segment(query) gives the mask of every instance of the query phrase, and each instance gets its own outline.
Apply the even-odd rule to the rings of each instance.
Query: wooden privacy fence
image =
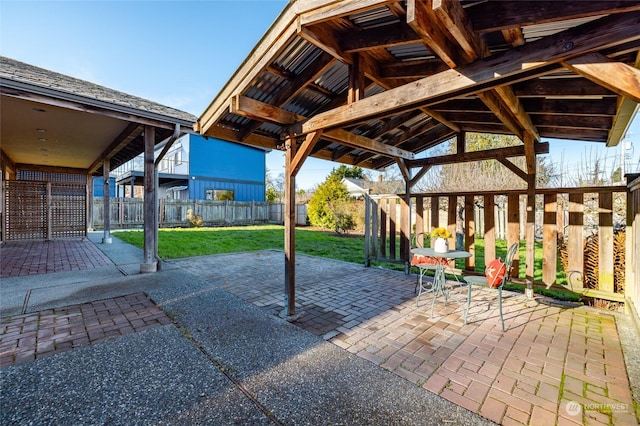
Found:
[[[614,228],[625,229],[627,186],[611,187],[536,189],[535,238],[542,246],[542,283],[550,286],[556,283],[559,260],[559,240],[563,243],[568,255],[568,281],[572,289],[597,298],[622,301],[623,295],[614,291]],[[446,227],[451,233],[450,247],[456,247],[471,252],[472,256],[465,260],[464,271],[478,271],[484,270],[484,264],[478,264],[476,257],[475,238],[484,238],[484,259],[490,260],[496,257],[496,240],[504,239],[509,247],[513,243],[527,244],[523,241],[526,221],[526,190],[453,193],[414,194],[411,199],[410,228],[412,233],[429,232],[436,227]],[[383,262],[408,263],[409,253],[403,253],[398,236],[402,239],[401,224],[403,199],[398,196],[369,196],[367,200],[365,227],[365,256],[367,264],[372,260]],[[599,239],[598,256],[598,283],[596,289],[583,289],[583,281],[585,258],[584,250],[586,238],[596,233]],[[526,262],[517,255],[514,261],[514,271],[518,271],[520,262]],[[535,249],[527,246],[526,251]]]
[[[189,210],[203,219],[203,226],[217,226],[246,225],[264,223],[283,223],[282,209],[282,205],[265,202],[252,202],[201,200],[169,200],[161,199],[159,203],[159,227],[185,227],[190,226],[186,216]],[[109,203],[111,226],[115,228],[132,228],[143,227],[144,219],[144,204],[143,199],[135,198],[112,198]],[[102,197],[95,197],[93,207],[93,228],[100,229],[104,228],[104,202]],[[298,224],[306,225],[306,206],[297,206],[297,212]]]
[[[3,182],[4,187],[3,214],[3,241],[30,240],[47,240],[63,238],[86,237],[86,185],[81,184],[29,181],[9,180]]]

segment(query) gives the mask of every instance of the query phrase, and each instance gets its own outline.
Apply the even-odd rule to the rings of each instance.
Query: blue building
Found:
[[[104,197],[104,177],[93,177],[93,197]],[[114,177],[109,178],[109,194],[112,198],[116,196],[116,181]]]
[[[265,201],[266,150],[193,134],[188,134],[176,140],[158,165],[159,197],[167,199],[189,199],[251,201]],[[113,172],[116,176],[117,197],[142,197],[144,161],[141,155]],[[157,156],[165,145],[157,145],[156,154]]]

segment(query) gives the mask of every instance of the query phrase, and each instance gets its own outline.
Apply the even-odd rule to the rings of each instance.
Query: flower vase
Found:
[[[435,239],[434,246],[433,248],[435,252],[442,253],[447,253],[449,250],[448,243],[448,239],[439,237]]]

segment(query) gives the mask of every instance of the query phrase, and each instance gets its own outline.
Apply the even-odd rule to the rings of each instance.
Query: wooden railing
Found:
[[[614,229],[624,229],[626,218],[627,187],[623,186],[536,189],[535,244],[542,247],[536,259],[541,269],[530,275],[541,277],[538,282],[549,287],[557,283],[562,268],[559,261],[559,243],[564,244],[568,266],[567,283],[569,288],[588,296],[616,301],[624,301],[624,286],[614,287]],[[412,194],[409,219],[411,234],[423,232],[428,233],[435,227],[447,227],[453,236],[448,245],[472,252],[462,268],[468,273],[484,271],[484,264],[477,261],[476,239],[484,239],[483,258],[489,260],[496,257],[496,240],[506,240],[506,247],[518,241],[528,254],[534,247],[526,247],[525,234],[527,197],[526,190],[461,193],[434,193]],[[368,197],[365,237],[366,245],[365,254],[367,265],[371,261],[402,263],[408,264],[410,254],[407,249],[410,236],[401,231],[406,203],[403,195],[397,196]],[[585,262],[585,240],[594,234],[598,235],[597,269],[598,273],[596,288],[584,288]],[[516,277],[524,260],[517,254],[512,267]]]

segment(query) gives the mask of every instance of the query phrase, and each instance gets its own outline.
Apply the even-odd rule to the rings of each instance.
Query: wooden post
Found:
[[[448,197],[447,225],[447,229],[451,234],[451,238],[449,238],[449,245],[450,249],[456,249],[457,243],[457,196],[452,195]]]
[[[424,199],[421,195],[416,198],[416,214],[415,231],[415,235],[425,232],[424,227]]]
[[[465,259],[465,269],[473,271],[475,268],[475,232],[474,209],[474,196],[470,195],[465,195],[465,233],[464,237],[465,239],[464,243],[465,250],[471,252],[471,257]]]
[[[526,280],[533,283],[535,274],[535,181],[536,177],[535,173],[529,173],[527,181],[527,205],[526,209],[527,213],[527,220],[525,233],[526,237]]]
[[[365,230],[364,253],[365,263],[365,267],[370,267],[370,260],[371,230],[371,210],[371,200],[368,194],[364,193],[365,211],[365,224],[364,222]]]
[[[431,199],[431,208],[430,212],[431,220],[430,219],[431,224],[431,228],[428,232],[430,233],[434,228],[439,227],[439,197],[437,196],[432,196]]]
[[[599,193],[599,267],[598,290],[613,293],[614,291],[614,270],[613,247],[613,212],[612,193]]]
[[[543,247],[542,280],[548,287],[556,282],[557,268],[557,226],[556,222],[557,214],[557,194],[544,194],[543,237]]]
[[[86,218],[86,224],[85,237],[89,229],[93,230],[93,209],[94,203],[93,196],[93,180],[91,175],[87,175],[86,192],[86,211],[87,209]]]
[[[380,252],[380,257],[385,258],[387,257],[387,246],[388,236],[387,232],[389,219],[388,217],[389,207],[389,199],[385,198],[380,200],[380,242],[379,246]]]
[[[286,141],[285,168],[285,207],[284,228],[285,268],[285,303],[284,310],[281,315],[285,318],[292,318],[295,314],[295,176],[292,169],[292,163],[296,153],[295,138],[288,137]]]
[[[570,288],[575,291],[582,291],[584,283],[583,280],[584,266],[583,217],[584,197],[582,193],[571,193],[569,196],[569,217],[567,242],[567,251],[570,255],[568,257],[568,268],[567,277]]]
[[[406,181],[405,188],[405,197],[400,199],[401,206],[400,217],[400,259],[405,262],[405,272],[409,274],[409,251],[411,231],[411,222],[410,218],[411,212],[411,187],[408,181]]]
[[[110,159],[105,158],[103,162],[103,198],[104,220],[104,226],[102,242],[104,244],[112,244],[112,239],[110,233],[110,184],[109,180],[110,170]]]
[[[519,208],[519,194],[508,194],[507,214],[508,218],[507,233],[507,250],[513,244],[519,242],[519,237],[520,233],[519,226],[519,219],[520,215]],[[513,261],[511,273],[511,277],[517,278],[519,273],[519,251],[516,251]]]
[[[396,259],[396,231],[397,209],[397,198],[389,198],[389,209],[388,213],[389,217],[389,259]]]
[[[484,224],[485,228],[484,237],[484,256],[485,266],[494,259],[496,258],[496,247],[495,243],[496,239],[495,232],[495,199],[493,195],[484,195]]]
[[[140,273],[157,272],[157,264],[154,251],[156,244],[157,213],[154,195],[155,189],[155,168],[154,159],[155,137],[155,128],[149,125],[145,125],[144,134],[144,237],[143,260],[140,269]]]

